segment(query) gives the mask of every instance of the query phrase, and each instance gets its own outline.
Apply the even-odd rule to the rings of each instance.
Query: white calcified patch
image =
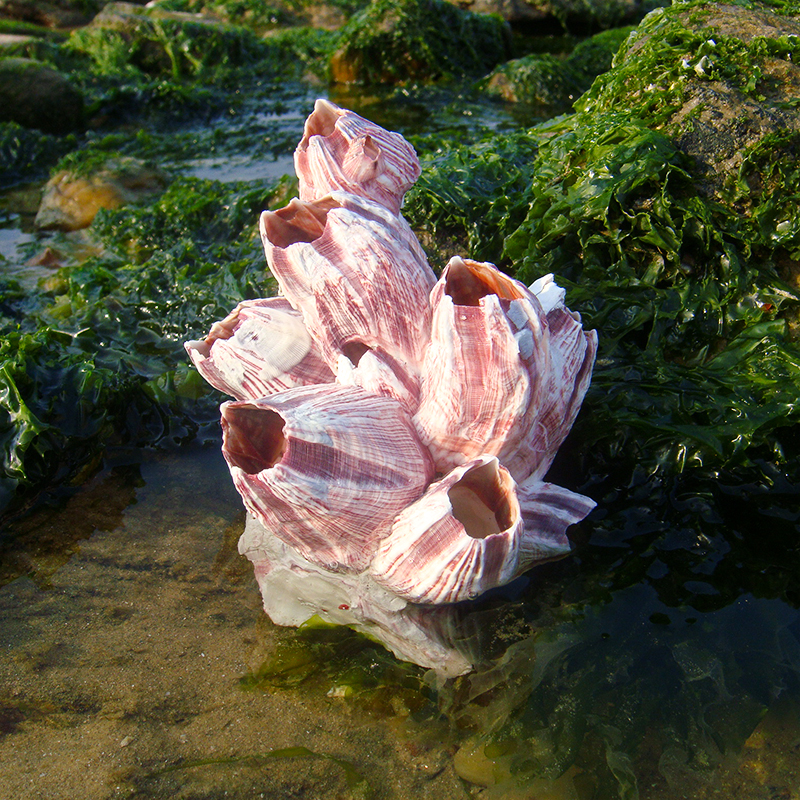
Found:
[[[248,516],[245,530],[239,541],[239,552],[252,561],[266,612],[275,624],[298,626],[315,616],[328,623],[348,626],[382,643],[399,658],[435,670],[439,678],[451,678],[467,673],[472,665],[470,654],[462,649],[457,625],[458,619],[454,609],[443,607],[436,609],[414,607],[394,593],[381,586],[367,573],[351,575],[327,570],[308,560],[265,528],[253,516]]]
[[[530,286],[530,290],[537,298],[541,304],[545,313],[549,312],[559,305],[563,305],[566,293],[566,291],[555,283],[553,274],[550,273],[534,281]]]
[[[240,400],[254,399],[300,385],[333,382],[334,376],[322,359],[319,349],[305,327],[300,313],[294,310],[285,298],[268,298],[260,301],[247,301],[238,305],[225,320],[215,325],[205,340],[186,342],[185,348],[197,369],[210,384]]]

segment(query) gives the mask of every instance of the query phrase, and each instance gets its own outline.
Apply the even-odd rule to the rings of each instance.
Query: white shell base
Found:
[[[472,662],[448,639],[447,630],[455,631],[456,611],[450,606],[430,607],[409,603],[381,586],[366,573],[352,574],[330,571],[309,561],[270,532],[248,513],[245,530],[239,541],[239,552],[253,562],[266,613],[275,624],[283,626],[299,626],[315,616],[328,623],[347,626],[382,644],[400,659],[434,670],[439,678],[450,678],[465,674],[472,669]],[[251,549],[256,541],[258,549]]]

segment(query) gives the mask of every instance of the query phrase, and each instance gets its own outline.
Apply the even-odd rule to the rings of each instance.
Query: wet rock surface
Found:
[[[127,158],[110,160],[87,176],[68,171],[58,172],[47,184],[34,223],[37,229],[71,231],[88,227],[100,209],[115,209],[127,204],[149,199],[166,188],[168,180],[163,172],[151,168],[136,159]]]

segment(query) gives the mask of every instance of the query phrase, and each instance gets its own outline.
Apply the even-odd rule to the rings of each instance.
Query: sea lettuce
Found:
[[[114,443],[141,446],[174,446],[197,436],[216,437],[220,395],[209,388],[188,364],[182,342],[200,335],[240,301],[272,292],[255,226],[259,212],[284,184],[267,181],[228,185],[194,179],[179,179],[152,205],[101,212],[92,229],[103,251],[78,264],[62,268],[47,282],[51,289],[29,298],[10,282],[5,288],[2,348],[0,352],[0,408],[5,459],[0,507],[12,512],[46,486],[64,484],[98,461],[106,447]]]

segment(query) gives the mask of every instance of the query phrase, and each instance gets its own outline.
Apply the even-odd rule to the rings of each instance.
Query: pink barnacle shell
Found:
[[[549,362],[547,321],[540,304],[526,287],[502,274],[493,266],[455,257],[449,262],[431,295],[433,314],[431,339],[425,354],[420,407],[413,419],[422,439],[430,447],[438,470],[444,472],[481,454],[501,456],[513,452],[526,431],[521,425],[530,409],[538,406],[546,386]]]
[[[530,287],[541,303],[546,314],[549,337],[550,366],[547,387],[535,409],[535,423],[513,452],[504,454],[504,464],[515,476],[529,474],[536,479],[546,474],[557,452],[573,425],[590,384],[597,348],[597,331],[583,331],[580,314],[570,311],[564,304],[564,291],[554,283],[552,274],[539,279]]]
[[[573,423],[590,380],[596,342],[595,333],[584,333],[578,317],[563,306],[563,292],[554,285],[541,288],[548,312],[535,294],[521,283],[506,276],[493,265],[453,257],[431,295],[433,314],[431,339],[424,359],[420,406],[413,420],[423,441],[430,447],[438,470],[445,471],[482,453],[496,455],[517,481],[544,474]]]
[[[185,342],[185,347],[193,363],[200,373],[212,386],[240,400],[257,399],[295,386],[334,382],[334,375],[321,356],[319,349],[305,327],[300,313],[293,309],[285,298],[277,297],[242,302],[223,320],[214,324],[205,340]]]
[[[508,583],[534,563],[559,558],[570,551],[565,531],[568,527],[584,518],[595,505],[592,500],[552,484],[534,481],[518,486],[494,456],[481,456],[453,470],[396,517],[390,533],[380,544],[368,571],[378,582],[411,602],[428,604],[451,603],[473,598],[492,588]]]
[[[294,153],[295,166],[299,181],[300,199],[306,201],[318,200],[332,191],[341,190],[373,200],[385,206],[395,213],[399,213],[404,194],[420,176],[419,160],[412,146],[398,133],[390,132],[350,111],[340,108],[327,100],[317,99],[313,113],[306,120],[303,137]]]
[[[268,263],[285,296],[301,313],[313,337],[320,343],[323,355],[332,369],[336,368],[340,356],[345,355],[355,367],[368,350],[382,350],[410,378],[416,381],[430,326],[428,295],[437,281],[416,238],[405,220],[376,203],[339,191],[317,201],[305,202],[295,199],[286,207],[275,212],[263,212],[261,219],[261,233]]]
[[[223,451],[235,484],[248,510],[269,530],[311,562],[335,571],[360,571],[370,562],[380,539],[388,533],[394,515],[419,497],[434,474],[432,464],[407,415],[395,400],[371,395],[359,388],[328,384],[291,389],[262,399],[245,402],[229,402],[222,405]]]

